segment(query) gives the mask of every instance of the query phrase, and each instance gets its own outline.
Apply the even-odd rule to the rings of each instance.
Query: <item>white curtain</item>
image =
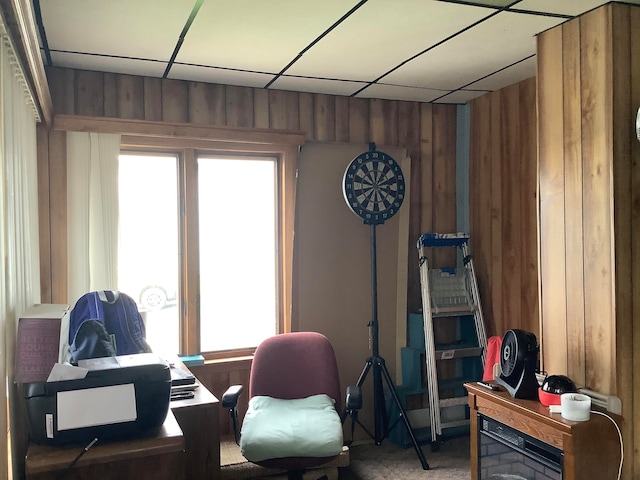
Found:
[[[9,37],[0,16],[0,335],[0,366],[1,382],[0,426],[2,430],[0,437],[0,479],[10,478],[11,472],[19,469],[17,455],[12,455],[13,467],[8,460],[8,439],[13,438],[12,451],[16,451],[16,423],[21,411],[20,404],[23,400],[16,395],[16,388],[13,384],[13,367],[17,320],[25,309],[40,301],[37,170],[36,145],[36,123],[39,119],[35,105]],[[15,435],[9,435],[11,425]],[[9,409],[11,418],[6,418]]]
[[[117,289],[118,201],[118,158],[120,151],[120,135],[91,133],[69,132],[67,136],[67,144],[68,272],[68,302],[72,307],[79,297],[88,292],[106,289],[113,290]]]

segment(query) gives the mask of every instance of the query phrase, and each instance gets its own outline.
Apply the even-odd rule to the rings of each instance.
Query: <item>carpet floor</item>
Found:
[[[414,447],[402,448],[386,440],[379,446],[372,444],[350,447],[350,466],[339,469],[339,480],[412,480],[416,479],[443,480],[470,480],[470,455],[469,436],[447,439],[440,447],[439,451],[432,453],[429,444],[421,447],[430,468],[427,472],[423,469]]]
[[[372,443],[349,447],[346,461],[338,461],[331,470],[320,469],[315,472],[310,472],[304,477],[315,480],[319,476],[327,474],[326,479],[353,480],[470,480],[470,449],[468,436],[447,439],[441,446],[438,452],[432,452],[429,444],[421,447],[430,468],[424,471],[414,447],[402,448],[387,439],[378,446]],[[248,463],[241,455],[236,445],[231,442],[224,442],[221,446],[221,479],[226,480],[260,479],[271,480],[287,479],[280,472],[270,471]]]

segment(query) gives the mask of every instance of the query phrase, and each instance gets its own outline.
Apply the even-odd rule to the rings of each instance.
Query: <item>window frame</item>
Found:
[[[181,207],[179,230],[180,234],[181,276],[180,303],[180,338],[179,343],[181,352],[186,355],[202,354],[207,360],[214,360],[251,355],[256,348],[235,349],[207,352],[200,352],[200,295],[198,282],[200,265],[199,260],[199,228],[198,221],[187,221],[191,218],[198,219],[198,191],[197,160],[200,155],[218,156],[222,155],[261,156],[268,156],[276,159],[278,208],[277,219],[277,246],[280,259],[277,268],[278,284],[277,303],[277,333],[291,332],[291,308],[286,308],[288,298],[286,280],[291,278],[286,272],[288,263],[285,258],[286,230],[283,226],[288,210],[285,202],[286,196],[283,178],[286,171],[286,152],[276,146],[258,146],[254,144],[222,143],[198,140],[166,139],[160,140],[123,135],[121,139],[121,151],[129,153],[170,153],[178,156],[178,178],[180,183],[179,192]]]
[[[184,165],[184,170],[179,170],[179,181],[184,182],[197,182],[197,178],[190,169],[196,167],[195,156],[198,151],[245,155],[266,154],[278,158],[277,176],[279,184],[279,207],[278,244],[281,250],[279,270],[280,274],[279,313],[279,332],[298,331],[298,321],[292,317],[293,277],[293,235],[295,212],[296,164],[299,149],[306,139],[302,133],[296,132],[186,124],[67,115],[55,115],[52,129],[60,131],[86,131],[104,133],[116,133],[121,135],[121,151],[137,150],[163,152],[174,152],[181,150],[194,157],[189,161],[185,158],[178,165]],[[181,325],[180,340],[181,354],[194,355],[199,353],[199,329],[198,293],[196,288],[185,288],[180,293],[183,317],[187,324]],[[205,359],[209,361],[243,357],[252,353],[254,349],[224,351],[206,354]],[[198,259],[192,247],[185,252],[182,264],[186,272],[191,276]],[[196,188],[183,189],[191,193],[184,199],[187,213],[197,206]],[[184,233],[184,242],[198,241],[196,222],[191,222]],[[187,287],[195,285],[193,277],[184,282]]]

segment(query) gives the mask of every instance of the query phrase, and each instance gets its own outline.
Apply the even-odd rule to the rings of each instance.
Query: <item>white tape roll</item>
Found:
[[[561,395],[561,415],[564,419],[574,421],[585,421],[590,419],[591,402],[591,398],[587,395],[576,393],[566,393]]]

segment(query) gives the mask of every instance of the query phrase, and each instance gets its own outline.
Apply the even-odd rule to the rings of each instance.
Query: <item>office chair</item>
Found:
[[[240,384],[229,387],[222,397],[223,407],[230,409],[236,441],[240,445],[242,453],[248,461],[265,467],[286,470],[290,480],[302,479],[305,470],[329,462],[341,453],[343,445],[343,434],[340,414],[342,407],[338,370],[333,347],[324,335],[314,332],[298,332],[275,335],[263,341],[256,349],[251,368],[249,384],[249,406],[239,435],[237,421],[237,402],[243,388]],[[350,387],[347,402],[350,409],[359,408],[361,404],[360,394]]]

